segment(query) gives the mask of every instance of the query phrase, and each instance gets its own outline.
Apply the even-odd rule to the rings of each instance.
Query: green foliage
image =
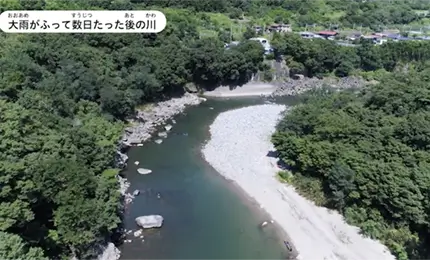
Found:
[[[1,259],[14,259],[31,260],[36,259],[45,260],[49,259],[44,256],[43,252],[40,248],[28,247],[21,238],[17,235],[11,234],[4,232],[0,231],[0,255]]]
[[[346,217],[347,221],[360,227],[364,233],[385,243],[399,259],[407,259],[428,258],[426,244],[430,236],[430,195],[428,187],[430,186],[430,131],[430,91],[427,71],[418,72],[409,72],[408,74],[392,73],[378,84],[360,93],[315,91],[304,98],[304,104],[296,107],[280,122],[272,140],[281,157],[293,170],[292,184],[303,194],[315,200],[319,204],[338,209]]]
[[[391,72],[406,66],[415,65],[418,69],[427,67],[426,64],[430,58],[430,42],[416,42],[412,41],[392,42],[379,46],[374,46],[371,42],[364,40],[360,42],[360,46],[356,48],[340,46],[332,41],[317,39],[311,40],[302,38],[296,34],[289,33],[285,35],[276,37],[273,41],[276,56],[284,56],[290,69],[291,74],[304,74],[310,77],[326,75],[334,72],[335,76],[344,77],[353,74],[354,70],[369,71],[381,71],[385,70]]]

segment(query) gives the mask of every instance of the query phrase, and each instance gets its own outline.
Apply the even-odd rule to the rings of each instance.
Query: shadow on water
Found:
[[[201,156],[201,148],[209,136],[209,125],[220,112],[249,105],[262,104],[264,100],[257,98],[243,98],[228,100],[209,100],[199,106],[187,109],[186,113],[176,118],[177,123],[161,145],[151,141],[142,146],[130,149],[128,166],[124,174],[132,184],[128,192],[138,189],[142,193],[125,209],[124,224],[126,229],[136,231],[138,228],[134,220],[138,215],[159,214],[164,217],[164,226],[160,229],[143,231],[144,240],[129,233],[126,239],[131,239],[132,243],[124,243],[120,248],[122,252],[121,259],[284,259],[288,256],[278,229],[270,224],[263,229],[258,226],[263,222],[269,220],[268,216],[260,210],[258,205],[228,181],[221,177]],[[149,168],[153,172],[148,175],[137,174],[137,168]],[[134,161],[139,161],[139,165],[135,165]],[[290,104],[294,101],[286,99]]]

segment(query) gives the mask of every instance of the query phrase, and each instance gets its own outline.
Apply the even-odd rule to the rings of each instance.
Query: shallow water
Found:
[[[134,220],[138,216],[150,214],[161,214],[164,218],[164,226],[160,229],[144,231],[144,241],[129,234],[127,239],[131,239],[132,243],[125,243],[119,248],[122,252],[121,259],[284,259],[288,256],[282,241],[282,235],[274,226],[268,225],[263,229],[258,226],[263,222],[269,220],[268,216],[251,200],[233,185],[222,177],[203,160],[200,149],[209,136],[209,125],[220,112],[249,105],[261,104],[265,101],[260,98],[240,98],[227,100],[209,100],[199,106],[187,109],[186,114],[176,117],[177,122],[162,144],[151,142],[146,143],[141,147],[135,147],[129,150],[129,167],[123,172],[131,183],[128,193],[138,188],[142,193],[126,208],[124,225],[127,230],[138,230]],[[151,169],[152,173],[148,175],[139,175],[136,170],[141,167]],[[293,104],[295,100],[283,98],[283,103]],[[134,165],[135,160],[140,162],[139,166]],[[158,192],[161,198],[157,198]]]

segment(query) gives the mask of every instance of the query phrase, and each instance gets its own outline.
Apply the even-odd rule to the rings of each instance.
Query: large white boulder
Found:
[[[143,228],[158,228],[162,226],[164,218],[160,215],[148,215],[146,216],[141,216],[136,218],[135,220],[137,224],[138,225]]]
[[[112,243],[108,243],[102,254],[97,257],[97,260],[118,260],[120,257],[121,253],[119,249],[115,247],[116,246]]]

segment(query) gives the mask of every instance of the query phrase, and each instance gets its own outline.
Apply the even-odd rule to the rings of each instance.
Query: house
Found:
[[[253,27],[255,31],[257,34],[263,31],[263,30],[262,26],[255,26]]]
[[[372,34],[370,35],[366,35],[362,36],[363,39],[372,40],[372,41],[376,41],[381,38],[383,37],[381,36],[376,34]]]
[[[400,38],[402,36],[399,34],[388,34],[387,37],[389,39],[396,40]]]
[[[272,24],[267,28],[267,32],[271,33],[275,32],[282,33],[292,32],[292,30],[291,25],[287,24]]]
[[[347,35],[347,40],[354,41],[362,37],[362,34],[359,32],[353,32],[355,33],[351,33],[348,37]]]
[[[268,40],[264,38],[251,38],[248,40],[256,41],[260,42],[260,43],[263,47],[265,51],[265,54],[271,53],[273,50]]]
[[[377,45],[381,45],[387,42],[388,40],[383,38],[379,38],[379,39],[374,40],[374,43]]]
[[[372,33],[372,36],[374,36],[374,38],[386,38],[387,36],[387,34],[381,33]]]
[[[309,32],[301,32],[299,33],[302,38],[309,39],[315,38],[317,35],[313,34],[315,33]]]
[[[321,31],[317,33],[319,35],[326,38],[333,37],[337,36],[338,34],[338,32],[332,31]]]

